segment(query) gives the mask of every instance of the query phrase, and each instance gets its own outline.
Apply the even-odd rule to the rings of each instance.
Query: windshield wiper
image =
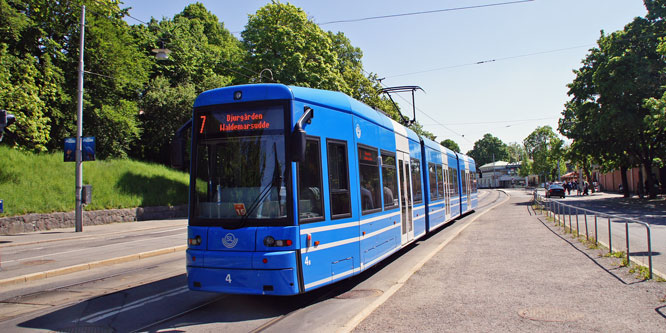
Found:
[[[282,182],[282,174],[280,166],[277,155],[276,143],[274,141],[274,168],[273,177],[271,183],[265,186],[246,211],[246,214],[241,217],[240,222],[238,226],[226,229],[238,229],[244,227],[248,219],[254,212],[264,200],[273,188],[279,186]],[[280,207],[281,197],[279,188],[277,192],[278,200],[278,207]]]

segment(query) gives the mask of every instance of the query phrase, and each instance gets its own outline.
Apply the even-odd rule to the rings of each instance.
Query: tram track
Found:
[[[165,260],[162,257],[160,262],[146,266],[136,265],[130,268],[112,270],[104,272],[93,277],[81,279],[71,282],[71,275],[64,281],[53,287],[39,287],[55,283],[51,281],[41,283],[30,288],[39,290],[16,295],[14,293],[27,290],[23,288],[5,292],[0,304],[19,306],[23,305],[42,306],[36,309],[28,308],[13,315],[5,315],[0,322],[32,317],[44,309],[54,310],[70,306],[132,288],[171,278],[183,273],[170,271],[163,273],[151,274],[143,278],[136,278],[149,272],[165,266],[177,264],[183,261],[182,257]],[[100,287],[93,287],[99,283],[109,282],[116,285],[119,281],[123,281],[122,286]],[[61,293],[77,294],[78,297],[63,299],[59,297],[52,297]]]
[[[504,196],[509,196],[508,194],[502,191],[494,190],[493,191],[489,191],[488,195],[484,196],[484,203],[477,206],[476,210],[480,210],[487,207],[494,205],[497,202],[503,199]],[[486,203],[485,197],[492,194],[489,194],[494,192],[495,196],[493,200],[492,198],[492,201],[487,201]]]

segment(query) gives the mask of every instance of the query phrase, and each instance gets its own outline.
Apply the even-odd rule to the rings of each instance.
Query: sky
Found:
[[[426,92],[416,92],[416,120],[441,141],[448,138],[458,143],[463,153],[468,152],[488,132],[506,143],[521,143],[536,127],[550,125],[555,131],[567,98],[567,85],[575,78],[573,70],[579,68],[589,49],[595,46],[602,30],[608,33],[619,30],[636,17],[647,15],[642,0],[420,0],[406,1],[384,0],[292,0],[291,4],[301,8],[326,31],[343,32],[354,46],[363,50],[363,65],[365,70],[378,75],[386,86],[418,85]],[[271,0],[199,0],[239,39],[249,16]],[[178,0],[123,0],[122,8],[131,7],[129,14],[144,23],[151,19],[171,18],[192,1]],[[411,94],[395,98],[405,114],[412,118]],[[329,22],[428,11],[433,13],[325,24]],[[126,18],[129,24],[143,24],[137,20]]]

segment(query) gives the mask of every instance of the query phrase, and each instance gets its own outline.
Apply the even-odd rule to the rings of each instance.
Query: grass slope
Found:
[[[63,161],[63,152],[47,154],[36,154],[19,151],[0,145],[0,199],[4,200],[4,212],[1,216],[11,216],[32,213],[66,212],[75,210],[75,163]],[[129,160],[105,160],[83,162],[83,183],[92,185],[92,203],[85,207],[85,210],[93,210],[147,206],[177,205],[187,203],[187,195],[189,179],[188,174],[172,170],[164,166]]]

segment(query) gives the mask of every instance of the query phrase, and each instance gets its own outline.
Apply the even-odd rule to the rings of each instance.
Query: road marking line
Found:
[[[5,264],[15,262],[19,262],[34,259],[43,258],[47,258],[51,256],[76,252],[81,251],[89,251],[89,248],[82,248],[73,250],[60,252],[56,253],[52,253],[45,255],[9,260],[4,260],[3,263]],[[145,242],[164,238],[175,237],[182,238],[183,235],[168,235],[170,236],[165,236],[146,239],[142,239],[133,241],[118,243],[110,244],[101,246],[97,246],[94,248],[101,248],[126,244],[141,242]],[[43,249],[42,247],[38,249]]]
[[[93,269],[99,267],[143,259],[153,256],[152,254],[157,252],[162,254],[173,253],[186,250],[188,245],[182,245],[166,249],[161,249],[120,257],[113,258],[81,264],[55,269],[47,271],[29,274],[0,280],[0,286],[12,285],[22,283],[43,279],[56,276],[80,271]]]
[[[42,243],[50,243],[62,241],[77,240],[90,240],[100,238],[105,238],[111,235],[122,234],[124,233],[129,234],[149,230],[163,228],[161,227],[149,227],[145,228],[135,229],[132,230],[107,233],[103,233],[87,235],[67,237],[66,238],[48,239],[33,241],[22,242],[14,243],[0,244],[0,248],[13,247],[32,245]],[[183,229],[187,228],[187,226],[174,229],[170,229],[171,231]],[[24,235],[29,233],[21,233],[20,235]]]
[[[108,309],[74,320],[73,322],[81,320],[89,323],[93,323],[117,314],[123,312],[131,310],[145,305],[151,303],[159,301],[167,297],[175,296],[190,291],[186,285],[181,287],[177,288],[131,302],[130,303]]]

